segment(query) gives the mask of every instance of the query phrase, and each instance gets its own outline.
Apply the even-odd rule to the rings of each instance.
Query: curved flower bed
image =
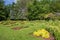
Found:
[[[55,40],[52,34],[47,31],[48,30],[42,29],[40,30],[34,31],[33,34],[35,36],[44,38],[42,39],[44,40]]]

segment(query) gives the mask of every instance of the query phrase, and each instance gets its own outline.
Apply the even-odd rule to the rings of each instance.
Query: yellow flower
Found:
[[[50,36],[49,32],[48,31],[44,31],[46,32],[42,33],[42,37],[47,38],[51,37]]]
[[[49,32],[47,30],[43,29],[33,32],[33,35],[36,36],[41,36],[45,38],[49,38],[50,36]]]
[[[45,38],[49,38],[51,36],[48,34],[47,33]]]
[[[42,32],[46,32],[46,30],[45,29],[41,29]]]
[[[49,34],[45,34],[43,35],[42,36],[42,37],[47,38],[51,37],[50,36]]]
[[[40,34],[39,33],[35,31],[34,33],[33,31],[33,35],[36,36],[40,36]]]
[[[46,35],[42,35],[42,36],[44,39]]]
[[[40,36],[41,36],[42,33],[41,30],[39,30],[37,31]]]

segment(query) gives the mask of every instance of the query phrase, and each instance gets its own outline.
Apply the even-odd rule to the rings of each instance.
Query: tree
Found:
[[[27,19],[27,0],[17,0],[16,7],[15,8],[17,12],[16,14],[15,12],[17,19]]]
[[[5,9],[3,8],[5,8],[4,4],[4,0],[0,0],[0,20],[6,19],[5,14]]]

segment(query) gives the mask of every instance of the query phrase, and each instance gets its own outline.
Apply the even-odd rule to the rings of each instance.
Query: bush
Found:
[[[32,19],[33,20],[33,19],[44,19],[44,14],[48,13],[48,12],[52,12],[50,8],[50,5],[49,5],[48,1],[45,1],[45,3],[44,3],[44,1],[39,2],[39,1],[36,1],[36,0],[32,4],[28,5],[28,12],[29,14],[28,14],[28,19]],[[47,3],[46,2],[47,2]],[[46,4],[45,3],[46,3]]]

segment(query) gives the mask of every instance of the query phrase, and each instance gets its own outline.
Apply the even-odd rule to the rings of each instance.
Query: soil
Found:
[[[50,38],[42,38],[45,40],[55,40],[54,36],[50,34]]]
[[[15,27],[10,29],[17,30],[19,30],[23,28],[21,27]]]

